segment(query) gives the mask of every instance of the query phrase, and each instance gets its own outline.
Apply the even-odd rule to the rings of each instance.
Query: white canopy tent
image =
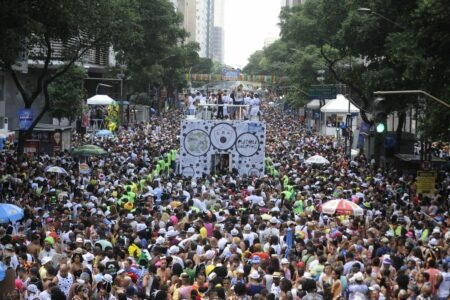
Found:
[[[348,113],[349,111],[349,103],[350,105],[350,113],[359,113],[360,110],[355,106],[346,98],[342,94],[338,94],[335,99],[330,101],[321,108],[321,112],[328,113]]]
[[[87,99],[87,104],[90,105],[108,105],[115,104],[116,102],[116,101],[107,95],[96,95],[92,97]]]
[[[360,110],[348,100],[345,96],[341,94],[337,94],[335,98],[319,109],[323,114],[321,126],[321,130],[322,134],[327,135],[336,135],[336,123],[341,123],[345,122],[347,114],[350,113],[354,117],[359,114]],[[357,120],[353,119],[352,125],[352,131],[355,132],[357,123]]]

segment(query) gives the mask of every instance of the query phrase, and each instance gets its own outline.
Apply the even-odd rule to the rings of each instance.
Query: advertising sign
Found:
[[[28,130],[33,122],[33,112],[31,109],[21,108],[23,109],[19,109],[18,113],[19,123],[19,130]]]
[[[418,170],[416,179],[417,189],[417,193],[424,194],[433,194],[435,190],[436,174],[434,171],[419,171]]]

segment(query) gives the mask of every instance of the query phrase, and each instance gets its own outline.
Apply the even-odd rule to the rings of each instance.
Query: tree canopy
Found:
[[[450,69],[449,50],[450,37],[446,31],[450,26],[450,13],[445,0],[418,0],[405,2],[353,0],[307,0],[304,4],[283,10],[280,15],[281,39],[274,44],[275,50],[268,47],[253,54],[246,69],[268,70],[275,65],[282,66],[283,71],[290,77],[288,94],[295,100],[304,102],[308,99],[305,94],[298,91],[304,91],[312,84],[316,84],[317,70],[323,68],[327,71],[325,75],[325,83],[343,83],[349,86],[351,100],[362,109],[363,117],[366,117],[365,112],[370,112],[375,90],[424,90],[441,99],[450,99],[449,78]],[[413,95],[387,96],[388,111],[397,113],[400,119],[398,130],[402,127],[407,109],[421,104],[420,97]],[[428,119],[449,119],[450,110],[426,98]],[[444,134],[449,134],[447,122],[429,122],[423,135],[442,138]]]
[[[82,112],[82,102],[84,94],[84,81],[87,76],[85,70],[82,68],[77,66],[73,66],[49,85],[49,90],[50,106],[49,113],[53,118],[57,118],[60,122],[62,118],[66,118],[72,123]]]
[[[39,111],[26,135],[30,133],[46,112],[50,110],[51,102],[49,94],[49,85],[65,73],[82,58],[87,51],[103,49],[107,51],[108,47],[113,46],[120,69],[127,75],[127,81],[137,92],[148,91],[149,87],[165,85],[172,89],[179,85],[183,85],[183,75],[188,67],[198,61],[198,45],[194,43],[185,44],[184,40],[187,35],[180,25],[181,16],[176,14],[172,5],[168,0],[102,0],[88,1],[84,0],[74,1],[63,0],[59,1],[6,0],[2,2],[0,13],[0,66],[12,77],[23,100],[25,108],[37,107]],[[26,76],[18,75],[15,64],[19,57],[33,61],[33,76],[27,76],[34,79],[31,89],[22,82]],[[19,131],[19,156],[22,152],[25,135]],[[34,106],[36,99],[43,99],[44,106]],[[56,114],[55,110],[51,113]]]

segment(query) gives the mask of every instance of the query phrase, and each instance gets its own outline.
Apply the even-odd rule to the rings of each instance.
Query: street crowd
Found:
[[[126,299],[380,299],[450,299],[450,218],[449,214],[450,174],[442,174],[432,195],[419,195],[414,177],[379,168],[362,154],[348,159],[336,140],[307,131],[297,119],[273,107],[262,107],[267,125],[266,142],[266,173],[260,177],[247,176],[234,173],[206,174],[199,178],[185,178],[177,174],[180,120],[184,115],[176,110],[156,116],[151,122],[132,125],[120,129],[114,137],[93,139],[94,143],[107,151],[104,156],[76,157],[68,151],[51,155],[39,154],[19,163],[14,153],[0,153],[0,201],[18,205],[26,211],[23,220],[0,226],[1,251],[0,278],[12,268],[15,278],[15,288],[3,295],[3,299],[96,299],[103,300]],[[331,199],[348,199],[364,209],[363,216],[322,214],[322,205]],[[317,154],[327,158],[331,164],[311,165],[305,163],[306,158]],[[91,138],[74,134],[73,146],[91,143]],[[57,166],[67,170],[66,174],[44,172],[47,166]],[[81,175],[79,165],[85,161],[91,172]]]

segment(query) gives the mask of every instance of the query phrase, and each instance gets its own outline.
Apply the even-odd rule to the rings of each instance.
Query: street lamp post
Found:
[[[448,108],[450,108],[450,104],[445,101],[438,98],[422,90],[393,90],[391,91],[375,91],[374,94],[377,95],[384,95],[403,94],[421,94],[434,101],[440,103],[440,104],[445,106]]]
[[[119,117],[122,125],[124,122],[124,109],[123,104],[124,106],[123,100],[124,102],[123,87],[123,79],[125,78],[125,74],[123,74],[122,72],[116,75],[117,77],[120,81],[120,100],[119,113]],[[126,118],[128,125],[128,117],[127,120]]]
[[[363,7],[361,7],[357,9],[357,11],[363,13],[367,13],[372,14],[383,19],[396,26],[406,31],[407,30],[404,26],[399,24],[392,20],[384,16],[383,15],[376,12],[369,8]]]

